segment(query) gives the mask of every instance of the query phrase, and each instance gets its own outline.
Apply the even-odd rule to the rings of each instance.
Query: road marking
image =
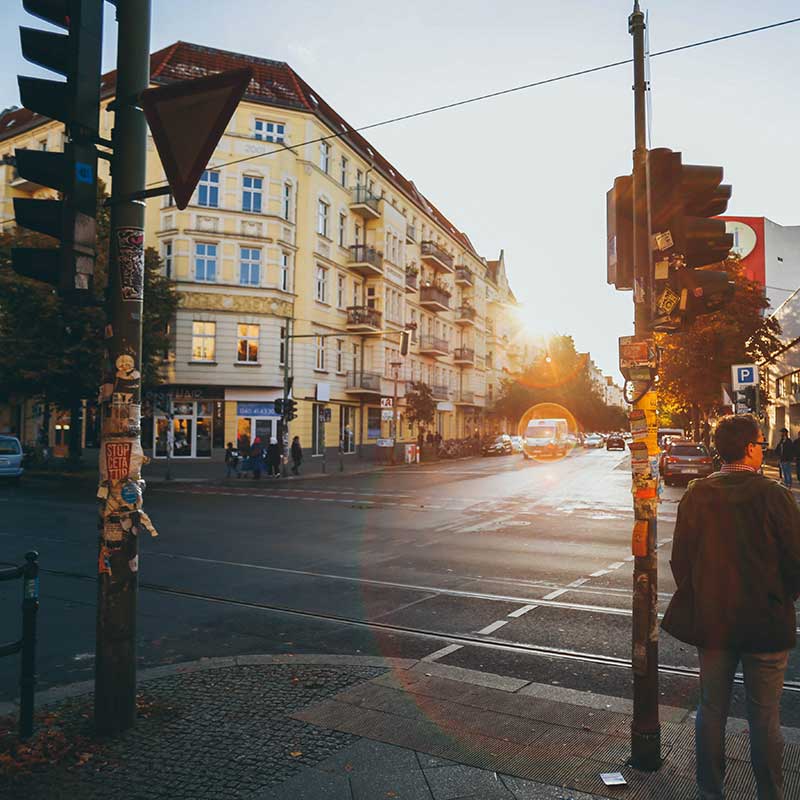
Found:
[[[538,607],[537,605],[526,605],[510,613],[506,616],[513,618],[517,618]]]
[[[615,570],[620,568],[625,565],[624,564],[624,560],[623,562],[615,562],[607,566],[608,571],[609,570]]]
[[[487,635],[492,633],[507,624],[508,624],[509,620],[499,620],[494,622],[487,626],[483,629],[477,632],[478,635]]]
[[[590,574],[590,577],[599,577],[601,576],[609,573],[609,569],[602,569]]]
[[[564,594],[569,590],[567,589],[559,589],[552,592],[542,598],[544,600],[551,600]]]
[[[588,582],[588,578],[582,578],[574,581],[568,584],[567,585],[567,586],[572,587],[578,587]]]
[[[444,657],[463,648],[463,645],[459,645],[451,644],[424,657],[420,660],[427,662],[432,662]]]

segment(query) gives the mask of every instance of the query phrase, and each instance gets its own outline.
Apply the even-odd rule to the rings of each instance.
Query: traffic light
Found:
[[[277,415],[283,416],[284,410],[284,402],[282,398],[279,398],[274,401],[274,410]]]
[[[655,301],[656,311],[652,329],[667,332],[675,331],[702,314],[712,313],[722,307],[733,295],[734,285],[727,272],[707,268],[726,260],[733,243],[733,236],[725,232],[725,221],[713,218],[726,210],[732,187],[722,184],[723,171],[721,167],[682,164],[681,155],[664,147],[648,152],[648,177],[654,272]]]
[[[23,55],[27,60],[65,76],[66,82],[19,76],[18,81],[22,105],[43,116],[66,123],[64,153],[16,149],[15,154],[17,171],[21,177],[57,190],[61,195],[59,200],[13,199],[17,225],[51,236],[61,242],[58,249],[34,248],[15,248],[12,252],[13,267],[19,274],[53,284],[66,297],[81,303],[89,298],[93,279],[96,241],[97,153],[100,89],[103,0],[23,0],[24,10],[67,31],[63,34],[22,27],[20,33]]]
[[[633,186],[632,175],[616,177],[613,188],[607,192],[607,283],[612,284],[619,290],[629,290],[633,288],[634,267],[633,248]]]
[[[400,347],[400,354],[404,356],[408,355],[409,350],[410,336],[410,330],[404,330],[401,332]]]
[[[286,421],[291,421],[295,419],[297,415],[296,410],[296,401],[291,398],[287,398],[284,405],[284,412]]]

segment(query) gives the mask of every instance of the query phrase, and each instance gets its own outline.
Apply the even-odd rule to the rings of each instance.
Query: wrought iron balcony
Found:
[[[420,337],[420,343],[419,350],[421,354],[437,356],[445,356],[449,354],[449,345],[446,339],[430,335],[424,335]]]
[[[421,244],[421,257],[423,261],[436,270],[444,272],[453,272],[454,257],[441,248],[434,241],[423,241]]]
[[[355,186],[351,191],[350,209],[364,218],[365,220],[376,219],[380,217],[380,198],[376,197],[367,187],[361,186]]]
[[[346,391],[350,393],[364,393],[381,394],[381,373],[353,371],[348,371],[346,378]]]
[[[436,312],[449,310],[450,293],[438,286],[434,285],[420,287],[420,305],[428,310]]]
[[[417,291],[418,287],[418,273],[414,272],[410,272],[406,271],[405,276],[405,288],[407,292],[412,293]]]
[[[438,400],[448,400],[450,397],[450,392],[449,388],[445,385],[435,384],[431,384],[430,386],[433,397]]]
[[[469,325],[476,325],[477,313],[473,307],[468,306],[462,306],[456,309],[455,320],[456,324]]]
[[[351,245],[348,263],[351,270],[367,277],[371,277],[383,274],[383,253],[373,247],[362,244]]]
[[[474,283],[474,276],[471,270],[465,266],[458,266],[455,270],[455,284],[461,285],[472,286]]]
[[[381,312],[376,309],[366,306],[352,306],[347,308],[347,329],[354,332],[363,331],[373,331],[381,329],[382,317]]]
[[[475,361],[475,354],[472,348],[459,347],[454,349],[453,354],[454,363],[461,364],[474,365]]]

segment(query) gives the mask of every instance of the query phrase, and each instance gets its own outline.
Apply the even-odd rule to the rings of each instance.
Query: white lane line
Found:
[[[507,624],[508,624],[509,620],[499,620],[494,622],[487,626],[483,629],[477,632],[478,635],[487,635],[492,633]]]
[[[609,569],[602,569],[590,574],[590,577],[599,577],[601,576],[609,573]]]
[[[542,598],[545,600],[551,600],[556,598],[564,594],[569,590],[566,589],[559,589],[550,593]]]
[[[432,662],[444,657],[463,648],[462,645],[451,644],[424,657],[421,660],[425,662]]]
[[[615,562],[613,563],[608,565],[607,568],[609,570],[615,570],[621,568],[624,564],[624,562]]]
[[[588,582],[588,578],[582,578],[574,581],[568,584],[567,585],[567,586],[572,587],[578,587]]]
[[[506,616],[513,618],[517,618],[538,607],[537,605],[526,605],[510,613]]]

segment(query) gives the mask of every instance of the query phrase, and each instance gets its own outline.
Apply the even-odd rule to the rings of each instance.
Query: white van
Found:
[[[528,422],[523,439],[523,455],[525,459],[532,457],[563,456],[568,452],[570,443],[568,437],[569,430],[566,419],[533,419]]]

